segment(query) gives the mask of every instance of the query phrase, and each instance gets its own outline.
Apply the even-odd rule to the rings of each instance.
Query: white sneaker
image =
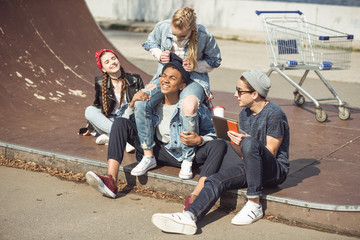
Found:
[[[238,214],[232,219],[231,223],[235,225],[247,225],[252,223],[262,218],[263,216],[263,212],[261,204],[260,203],[260,207],[255,206],[254,204],[248,201]]]
[[[183,160],[182,164],[181,165],[181,169],[179,173],[179,177],[182,179],[191,179],[193,177],[192,168],[192,161]]]
[[[126,147],[125,151],[128,153],[135,151],[135,148],[131,145],[128,143],[126,143]]]
[[[151,220],[154,225],[163,231],[171,233],[177,233],[189,235],[193,235],[197,232],[197,227],[195,222],[191,217],[184,214],[184,213],[162,214],[157,213],[153,215]]]
[[[109,140],[109,136],[106,134],[102,134],[98,137],[97,137],[95,142],[97,143],[95,144],[102,145],[108,145]]]
[[[149,170],[156,167],[157,165],[156,160],[153,156],[153,158],[148,158],[150,157],[143,156],[142,160],[140,162],[136,167],[132,169],[131,174],[131,175],[135,176],[139,176],[143,175]]]

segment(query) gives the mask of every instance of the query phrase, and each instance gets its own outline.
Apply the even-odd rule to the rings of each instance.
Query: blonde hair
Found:
[[[189,62],[190,62],[192,69],[193,70],[194,70],[197,64],[197,46],[198,40],[197,31],[196,18],[196,14],[193,8],[187,7],[183,7],[175,12],[171,20],[172,26],[181,30],[188,29],[192,29],[191,34],[189,40],[189,44],[187,52]]]

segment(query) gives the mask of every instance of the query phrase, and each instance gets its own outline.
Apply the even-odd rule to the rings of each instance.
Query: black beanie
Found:
[[[190,73],[185,70],[182,65],[183,62],[181,58],[174,53],[171,52],[170,55],[170,62],[166,63],[163,68],[162,73],[163,73],[166,68],[170,66],[174,67],[175,68],[180,71],[181,74],[184,79],[185,83],[188,83],[190,80]]]

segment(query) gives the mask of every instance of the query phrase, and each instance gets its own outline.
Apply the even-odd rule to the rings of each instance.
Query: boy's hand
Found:
[[[182,131],[180,135],[180,138],[183,144],[189,146],[194,146],[199,145],[201,144],[203,140],[202,139],[196,132],[190,131]]]
[[[146,101],[150,100],[150,96],[146,93],[142,91],[137,91],[139,92],[135,93],[129,105],[129,106],[132,110],[134,107],[135,102],[138,101]]]
[[[241,133],[239,133],[232,131],[228,131],[227,134],[231,140],[235,145],[239,145],[240,146],[243,139],[244,138],[248,136],[249,136],[249,135]]]

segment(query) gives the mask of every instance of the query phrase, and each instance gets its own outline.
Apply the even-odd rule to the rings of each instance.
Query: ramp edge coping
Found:
[[[279,197],[272,195],[267,195],[263,194],[261,198],[271,201],[300,207],[321,210],[343,212],[360,212],[360,205],[347,205],[329,204],[312,202],[294,199],[283,197]],[[32,148],[10,143],[0,141],[0,147],[5,148],[5,158],[7,149],[12,149],[29,153],[56,158],[63,159],[68,161],[72,161],[77,163],[90,165],[94,166],[107,168],[107,163],[102,162],[80,157],[76,157],[69,155],[63,154],[42,150]],[[180,182],[195,186],[197,181],[191,180],[183,180],[177,177],[152,172],[148,172],[147,176],[173,182]],[[246,190],[233,190],[229,191],[239,195],[246,195]],[[120,166],[119,170],[124,172],[124,171],[132,168],[126,167]]]

